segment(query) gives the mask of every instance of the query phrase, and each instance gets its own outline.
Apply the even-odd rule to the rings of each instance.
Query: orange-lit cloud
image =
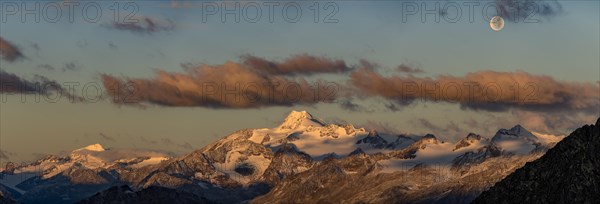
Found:
[[[361,94],[365,96],[376,96],[385,98],[401,104],[409,104],[417,100],[428,101],[439,101],[460,104],[462,108],[493,111],[505,111],[511,108],[516,108],[535,111],[558,110],[598,111],[600,104],[600,89],[597,84],[560,81],[548,76],[530,74],[522,71],[512,72],[483,71],[473,72],[459,77],[447,75],[440,75],[436,77],[420,77],[399,75],[391,76],[383,76],[374,70],[364,68],[351,73],[350,84]]]
[[[289,106],[299,104],[312,104],[335,99],[338,86],[332,83],[311,83],[301,77],[289,78],[290,75],[308,75],[321,72],[340,72],[348,69],[343,62],[324,58],[305,55],[297,55],[289,58],[282,62],[270,61],[252,56],[244,56],[241,63],[229,61],[219,65],[210,65],[204,64],[197,66],[185,65],[185,72],[177,73],[158,71],[155,79],[136,79],[115,77],[107,74],[101,76],[102,81],[109,95],[113,97],[113,102],[120,104],[141,104],[145,103],[169,106],[197,106],[221,108],[253,108],[267,106]]]
[[[461,108],[467,109],[493,111],[506,111],[513,109],[532,111],[567,111],[598,112],[600,105],[600,86],[595,83],[585,83],[561,81],[545,75],[536,75],[521,71],[512,72],[480,71],[469,73],[464,76],[441,75],[433,77],[417,77],[410,74],[422,72],[406,65],[398,75],[384,76],[377,72],[378,65],[362,59],[358,65],[349,66],[342,60],[301,54],[292,56],[282,61],[269,60],[251,55],[242,55],[240,62],[228,61],[219,65],[203,64],[199,65],[183,64],[185,72],[173,72],[157,71],[156,77],[149,79],[120,77],[104,74],[101,78],[108,94],[116,104],[153,104],[167,106],[195,106],[219,108],[253,108],[271,106],[285,106],[315,104],[320,102],[337,100],[344,109],[352,111],[362,110],[352,99],[380,97],[394,103],[385,106],[391,109],[398,110],[417,101],[443,102],[459,104]],[[304,76],[325,73],[346,73],[350,71],[350,77],[343,87],[335,83],[310,83]]]
[[[3,60],[5,60],[9,62],[13,62],[18,60],[24,58],[24,56],[18,47],[7,41],[4,38],[0,37],[0,56],[1,54]]]

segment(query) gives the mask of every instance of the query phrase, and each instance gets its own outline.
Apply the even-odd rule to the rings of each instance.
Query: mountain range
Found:
[[[171,202],[180,203],[359,203],[469,203],[480,194],[516,170],[541,157],[565,137],[541,134],[529,131],[520,125],[507,129],[501,129],[490,137],[470,133],[456,143],[444,141],[433,135],[396,135],[358,128],[348,124],[328,124],[314,117],[306,111],[292,111],[278,127],[239,130],[211,144],[187,154],[177,157],[156,154],[128,153],[122,150],[105,149],[99,143],[73,151],[65,157],[50,156],[33,163],[3,169],[0,189],[4,199],[27,203],[104,203],[117,200],[127,200],[133,202],[142,202],[146,199],[158,201],[159,197],[172,197]]]

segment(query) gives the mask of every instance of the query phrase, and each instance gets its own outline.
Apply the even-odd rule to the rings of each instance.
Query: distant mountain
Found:
[[[192,194],[209,202],[224,203],[252,202],[257,203],[322,202],[355,202],[378,203],[401,202],[433,202],[468,203],[487,188],[527,162],[537,159],[564,137],[533,133],[519,125],[509,129],[500,129],[492,138],[471,133],[457,143],[446,142],[431,134],[420,136],[396,135],[358,128],[350,124],[327,124],[305,111],[293,111],[284,119],[282,124],[272,128],[246,129],[237,131],[207,146],[176,158],[169,158],[158,155],[132,154],[104,148],[99,143],[75,150],[65,157],[50,156],[28,165],[23,165],[3,174],[10,180],[20,176],[28,179],[21,182],[2,182],[22,194],[17,200],[28,203],[72,203],[93,195],[86,202],[107,201],[122,195],[134,202],[148,191],[160,196],[160,189],[165,189],[166,196]],[[137,195],[128,198],[129,192]],[[129,155],[117,157],[113,155]]]
[[[473,203],[598,203],[600,200],[600,117],[595,125],[586,125],[576,130],[550,150],[543,156],[539,159],[527,164],[497,183],[491,188],[480,195]]]
[[[29,164],[20,165],[10,169],[6,169],[0,173],[0,183],[14,192],[10,194],[18,201],[26,203],[72,203],[106,189],[112,186],[117,185],[121,182],[120,175],[124,172],[133,170],[147,165],[156,164],[164,160],[169,159],[167,155],[155,152],[132,150],[105,149],[101,144],[94,144],[71,151],[67,156],[58,156],[50,155],[46,157]]]

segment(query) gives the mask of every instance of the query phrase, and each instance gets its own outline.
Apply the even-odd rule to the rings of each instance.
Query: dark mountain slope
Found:
[[[102,192],[98,193],[91,197],[79,202],[81,204],[91,204],[100,203],[104,204],[111,203],[117,204],[118,203],[126,204],[131,203],[157,204],[166,203],[211,203],[204,198],[191,193],[163,187],[153,186],[136,192],[127,186],[123,186],[116,186]]]
[[[596,203],[600,201],[600,117],[595,125],[586,125],[576,130],[560,142],[539,159],[527,164],[496,184],[491,188],[480,195],[473,203]]]

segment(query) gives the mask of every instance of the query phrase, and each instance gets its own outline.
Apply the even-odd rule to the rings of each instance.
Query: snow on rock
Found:
[[[437,168],[451,168],[455,159],[463,155],[476,152],[481,152],[490,142],[475,135],[470,134],[463,140],[468,141],[468,145],[463,146],[460,148],[456,148],[460,142],[455,144],[438,140],[433,134],[427,134],[403,150],[411,149],[414,153],[414,157],[401,159],[393,158],[380,162],[385,167],[381,172],[388,173],[408,170],[418,165],[424,165],[433,166]]]
[[[502,129],[498,130],[494,137],[493,136],[492,141],[496,141],[510,139],[519,139],[528,140],[534,142],[534,141],[538,141],[538,138],[533,134],[529,131],[520,125],[517,125],[512,128],[508,130],[506,129]]]
[[[466,137],[457,142],[453,151],[463,148],[467,147],[479,141],[484,140],[488,140],[488,139],[483,137],[480,135],[473,133],[469,133]]]
[[[85,147],[74,150],[73,152],[86,151],[100,152],[105,151],[105,149],[102,145],[98,144],[91,144],[93,145],[89,145]]]
[[[279,129],[282,130],[292,130],[297,128],[300,126],[308,127],[309,126],[322,126],[323,124],[319,121],[315,120],[311,114],[306,111],[292,111],[284,120],[284,122],[280,125]]]
[[[169,158],[167,155],[156,152],[138,150],[106,149],[101,144],[92,144],[72,151],[67,155],[61,157],[52,155],[46,157],[29,164],[24,164],[16,167],[13,172],[15,174],[35,174],[40,175],[42,179],[48,179],[60,174],[72,168],[79,168],[95,170],[96,169],[106,169],[119,166],[121,167],[134,168],[138,168],[149,165],[159,163]]]
[[[538,138],[541,143],[546,144],[554,144],[559,142],[567,136],[563,135],[556,135],[546,134],[535,132],[530,132]]]
[[[394,141],[386,146],[386,149],[402,149],[406,148],[415,142],[415,139],[412,138],[405,135],[398,135]]]
[[[146,159],[145,159],[140,162],[136,163],[132,165],[131,166],[131,167],[136,168],[140,168],[148,165],[152,165],[157,164],[161,162],[169,159],[169,157],[150,157]]]
[[[369,133],[366,137],[360,140],[358,140],[356,144],[363,144],[368,145],[374,148],[377,148],[382,149],[388,145],[388,143],[386,140],[379,136],[379,134],[374,130],[373,130],[369,132]]]
[[[541,144],[540,139],[533,134],[529,131],[520,125],[517,125],[512,128],[508,130],[506,129],[502,129],[498,130],[494,137],[492,138],[491,142],[493,147],[504,154],[521,154],[519,155],[527,154],[534,150]]]

